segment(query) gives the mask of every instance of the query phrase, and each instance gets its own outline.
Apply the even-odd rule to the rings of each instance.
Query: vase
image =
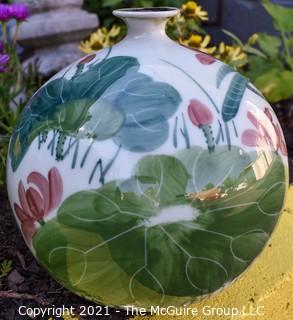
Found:
[[[286,147],[280,125],[271,107],[258,90],[244,77],[227,65],[206,54],[181,46],[169,39],[165,33],[166,20],[179,13],[176,8],[139,8],[113,11],[115,15],[125,20],[128,26],[128,35],[119,44],[87,56],[61,71],[43,86],[31,99],[22,114],[11,138],[7,170],[9,198],[18,224],[27,244],[40,263],[62,285],[79,295],[102,304],[121,307],[130,305],[149,309],[153,306],[180,306],[199,300],[225,287],[242,274],[263,249],[276,225],[283,205],[288,183],[288,168]]]

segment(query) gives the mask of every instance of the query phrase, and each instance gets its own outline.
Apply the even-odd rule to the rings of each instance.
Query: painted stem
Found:
[[[235,122],[233,121],[235,120],[232,120],[233,127],[234,129],[235,135],[238,139],[238,133]]]
[[[67,137],[67,136],[64,132],[60,132],[59,135],[56,148],[56,160],[58,161],[62,161],[64,158],[64,145],[66,141]]]
[[[173,134],[173,144],[176,149],[178,146],[177,129],[178,131],[178,117],[176,117],[175,120],[175,124]]]
[[[88,157],[93,145],[95,141],[94,139],[88,147],[82,159],[80,167],[83,168]]]
[[[217,113],[221,113],[220,112],[216,104],[209,94],[208,93],[202,86],[198,81],[197,81],[189,74],[183,69],[172,63],[163,59],[160,60],[168,64],[181,71],[182,72],[198,86],[207,97],[210,101],[214,107]]]
[[[227,140],[228,148],[230,152],[231,149],[231,140],[230,133],[229,129],[228,124],[229,123],[225,122],[225,129]]]
[[[208,147],[209,152],[211,153],[215,151],[215,140],[213,136],[213,134],[212,127],[209,125],[202,125],[204,126],[200,126],[200,128],[203,132],[206,138],[206,142]]]
[[[219,123],[219,129],[218,134],[216,140],[216,144],[218,145],[220,141],[221,138],[224,143],[224,135],[222,125],[220,121],[218,121]]]
[[[191,146],[190,144],[190,140],[188,131],[184,115],[182,112],[183,129],[184,130],[180,129],[181,133],[183,136],[185,140],[187,150],[188,148],[189,150]]]
[[[89,180],[89,184],[91,184],[95,174],[98,168],[100,168],[100,177],[99,181],[103,186],[105,183],[105,177],[108,172],[113,165],[119,154],[121,149],[121,145],[120,145],[114,156],[109,162],[106,166],[104,170],[103,166],[103,162],[101,158],[98,160],[90,176]]]

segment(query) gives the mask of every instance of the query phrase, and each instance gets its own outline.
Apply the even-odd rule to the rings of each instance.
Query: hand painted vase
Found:
[[[275,226],[282,210],[288,182],[287,152],[281,128],[271,107],[258,90],[245,78],[226,65],[208,55],[181,46],[169,39],[164,32],[166,20],[179,12],[176,8],[144,8],[117,10],[113,14],[125,20],[128,26],[128,34],[122,42],[112,47],[87,56],[56,75],[33,96],[21,116],[11,139],[8,162],[8,187],[11,204],[18,224],[28,245],[38,260],[57,281],[76,294],[106,305],[122,307],[128,305],[149,308],[153,306],[178,306],[196,301],[228,285],[246,269],[263,249]]]

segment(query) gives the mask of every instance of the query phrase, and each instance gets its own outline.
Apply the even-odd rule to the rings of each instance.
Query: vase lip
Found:
[[[158,18],[159,19],[170,18],[176,16],[180,11],[178,8],[174,7],[143,7],[139,8],[126,8],[114,10],[113,13],[116,16],[122,18],[127,18],[146,19],[150,19],[150,18],[154,19]]]

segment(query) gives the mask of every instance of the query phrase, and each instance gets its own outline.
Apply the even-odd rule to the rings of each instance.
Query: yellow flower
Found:
[[[243,51],[241,47],[236,45],[232,46],[226,45],[222,42],[221,41],[217,54],[214,56],[224,62],[229,64],[233,64],[238,67],[241,67],[247,64],[247,54]]]
[[[260,36],[256,33],[253,34],[249,37],[248,42],[250,45],[254,45],[257,41],[259,37]]]
[[[196,17],[203,21],[207,21],[208,19],[208,13],[200,6],[194,1],[188,1],[188,2],[182,5],[182,11],[183,15],[185,15],[189,17]]]
[[[70,315],[66,313],[62,315],[63,320],[80,320],[80,318],[74,315]]]
[[[121,33],[121,29],[119,26],[113,25],[111,29],[109,30],[105,27],[100,28],[95,32],[90,35],[89,39],[81,42],[79,47],[81,51],[82,51],[87,54],[89,54],[95,51],[111,46],[116,43],[117,36],[118,37]]]
[[[186,39],[187,40],[179,39],[179,40],[181,44],[198,50],[209,54],[213,54],[215,52],[216,48],[217,47],[208,47],[209,44],[211,40],[211,36],[207,35],[203,38],[202,36],[198,35],[191,35],[190,38]]]

